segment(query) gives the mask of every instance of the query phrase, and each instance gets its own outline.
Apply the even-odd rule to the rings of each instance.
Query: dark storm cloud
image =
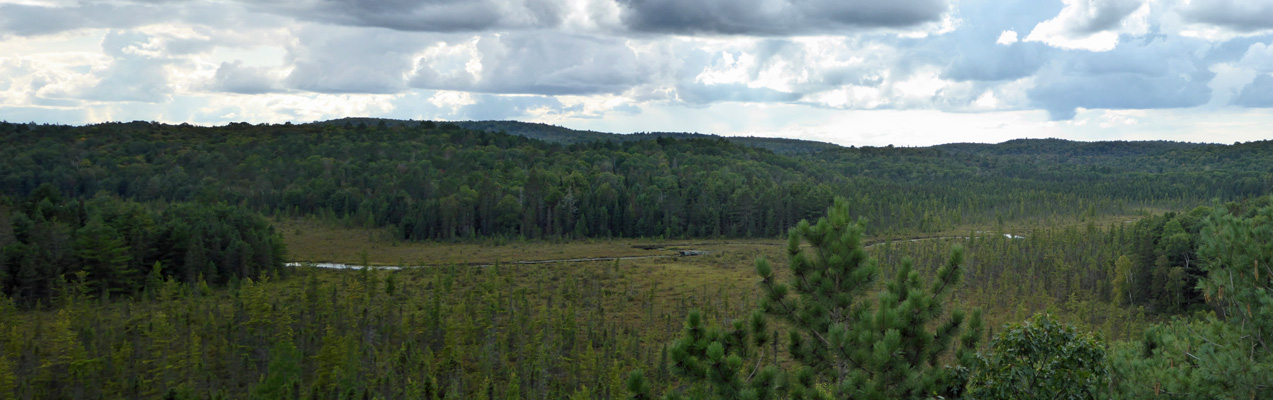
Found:
[[[1048,111],[1053,119],[1060,120],[1074,118],[1077,108],[1124,109],[1147,109],[1192,107],[1207,103],[1212,95],[1208,84],[1215,75],[1207,66],[1191,54],[1202,44],[1180,39],[1165,39],[1138,46],[1121,46],[1113,51],[1097,53],[1081,52],[1066,52],[1064,60],[1038,73],[1036,86],[1027,93],[1033,104]]]
[[[269,12],[301,19],[342,25],[376,27],[407,31],[448,32],[511,28],[551,28],[560,24],[562,11],[559,2],[555,0],[365,0],[272,0],[261,2],[244,2]]]
[[[1233,99],[1233,104],[1246,107],[1257,107],[1266,108],[1273,107],[1273,75],[1265,74],[1261,74],[1255,78],[1255,80],[1244,88],[1237,97]]]
[[[1273,29],[1273,2],[1265,0],[1194,0],[1186,5],[1180,12],[1187,21],[1221,26],[1240,32],[1252,32],[1267,29]]]
[[[639,58],[621,39],[553,33],[526,33],[517,35],[486,35],[480,38],[475,46],[480,58],[481,74],[475,78],[465,68],[468,60],[464,58],[449,60],[423,59],[419,61],[416,75],[411,80],[412,86],[420,88],[513,94],[575,95],[619,93],[650,80],[656,69],[650,63],[655,60]]]
[[[648,32],[663,32],[683,34],[698,33],[777,35],[832,32],[865,28],[904,28],[941,20],[950,8],[947,0],[702,0],[696,1],[674,0],[617,0],[623,9],[623,21],[630,29]]]

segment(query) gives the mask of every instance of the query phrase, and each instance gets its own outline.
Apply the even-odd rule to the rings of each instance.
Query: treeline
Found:
[[[1198,207],[1186,213],[1168,213],[1143,219],[1136,223],[1136,240],[1130,252],[1115,265],[1115,275],[1111,277],[1115,288],[1115,299],[1118,303],[1136,307],[1142,307],[1164,313],[1180,313],[1205,303],[1203,294],[1198,287],[1198,282],[1206,275],[1197,253],[1206,219],[1215,213],[1211,207]],[[1237,212],[1237,203],[1231,203],[1232,208],[1223,212]],[[1252,203],[1267,203],[1269,197],[1263,197]]]
[[[840,201],[817,225],[802,223],[790,234],[788,284],[777,283],[770,264],[762,259],[755,264],[765,296],[751,315],[718,324],[705,322],[697,311],[687,312],[682,337],[670,344],[672,380],[647,379],[643,370],[633,370],[627,385],[635,398],[797,398],[915,398],[936,395],[945,398],[1267,398],[1273,394],[1273,359],[1268,344],[1273,335],[1273,213],[1269,196],[1245,203],[1231,203],[1215,209],[1199,208],[1185,214],[1168,214],[1144,220],[1133,229],[1112,228],[1095,240],[1083,240],[1067,230],[1053,246],[1024,252],[1024,258],[1001,266],[1002,255],[966,261],[964,246],[955,246],[942,267],[913,272],[911,257],[902,258],[889,283],[863,286],[862,282],[888,278],[859,246],[861,226],[850,223]],[[1106,345],[1102,338],[1039,313],[994,335],[988,348],[977,348],[982,314],[950,311],[948,320],[932,324],[933,317],[944,317],[951,302],[943,298],[959,280],[965,265],[973,280],[967,285],[984,290],[987,282],[1016,271],[1028,273],[1011,280],[1029,290],[1064,296],[1046,310],[1076,312],[1080,324],[1099,317],[1107,327],[1135,314],[1118,312],[1117,303],[1149,287],[1151,304],[1165,313],[1191,307],[1196,312],[1147,327],[1142,334]],[[788,362],[766,352],[782,334],[789,334]],[[1155,259],[1153,266],[1138,267],[1126,256],[1111,257],[1127,249]],[[1011,292],[997,299],[979,299],[1000,314],[1005,301],[1023,297]],[[1074,268],[1066,263],[1089,249],[1102,253]],[[994,236],[982,242],[998,245],[1029,241]],[[769,331],[769,316],[782,317],[786,330]],[[1127,278],[1109,285],[1090,277],[1115,274]],[[936,251],[922,252],[921,263],[931,260]],[[1202,295],[1196,302],[1185,296],[1195,290]],[[1038,258],[1044,267],[1021,266]],[[1183,269],[1197,270],[1196,277],[1184,277]],[[897,260],[885,244],[885,260]],[[1103,297],[1115,303],[1095,309]],[[874,290],[878,297],[853,300]],[[989,289],[1002,293],[1004,287],[991,284]],[[1133,285],[1138,279],[1154,283]]]
[[[1183,216],[1164,216],[1164,235],[1154,268],[1169,268],[1167,286],[1157,299],[1144,299],[1168,308],[1199,305],[1197,312],[1162,323],[1145,330],[1142,340],[1113,345],[1110,364],[1114,393],[1131,393],[1124,398],[1148,398],[1162,395],[1187,398],[1268,398],[1273,395],[1273,351],[1268,346],[1273,340],[1273,205],[1269,196],[1251,202],[1227,204],[1206,214],[1198,210]],[[1193,216],[1204,215],[1197,235],[1185,234],[1192,240],[1186,246],[1173,222],[1180,222],[1181,228],[1188,231]],[[1184,290],[1172,291],[1172,276],[1184,273],[1188,286]]]
[[[1208,277],[1198,250],[1203,242],[1203,231],[1213,219],[1226,215],[1242,215],[1269,205],[1272,198],[1264,196],[1240,203],[1230,202],[1217,208],[1201,206],[1186,212],[1167,212],[1103,227],[1090,223],[1010,232],[994,231],[971,232],[957,237],[934,240],[886,242],[871,247],[871,252],[887,265],[901,263],[903,258],[913,258],[920,266],[940,263],[953,245],[961,245],[969,251],[961,296],[968,302],[987,306],[990,321],[1004,323],[1021,320],[1035,312],[1047,309],[1084,328],[1102,331],[1109,338],[1130,339],[1138,335],[1138,326],[1147,319],[1165,318],[1210,310],[1199,283]]]
[[[1273,189],[1273,141],[1230,146],[1119,142],[1086,144],[1076,151],[1072,142],[1028,141],[1031,151],[1007,151],[1022,144],[946,146],[926,148],[839,148],[806,155],[782,155],[716,138],[601,141],[563,145],[494,132],[465,130],[451,123],[383,124],[375,126],[360,124],[180,126],[141,122],[100,124],[81,127],[0,123],[0,192],[23,197],[45,182],[74,198],[103,192],[137,201],[223,201],[273,215],[306,215],[349,226],[387,227],[402,240],[443,240],[484,237],[527,238],[644,237],[775,237],[799,220],[818,216],[834,196],[845,196],[854,215],[869,217],[872,235],[941,231],[971,224],[985,225],[1008,221],[1069,219],[1132,214],[1144,208],[1185,208],[1214,199],[1241,199]]]
[[[0,291],[23,307],[31,307],[40,302],[47,304],[67,295],[71,287],[77,285],[91,295],[99,297],[153,295],[158,281],[167,276],[188,284],[220,285],[238,279],[281,273],[285,251],[282,241],[259,214],[222,204],[212,205],[184,203],[146,205],[105,195],[88,199],[65,197],[52,185],[42,184],[24,198],[0,197]]]
[[[541,398],[620,399],[628,397],[626,379],[632,370],[641,369],[652,394],[685,390],[674,342],[689,309],[702,309],[702,323],[748,326],[747,314],[762,296],[748,265],[755,254],[727,254],[637,264],[599,263],[405,269],[400,271],[330,271],[303,267],[284,280],[266,278],[228,282],[228,290],[215,290],[170,276],[149,281],[136,300],[87,299],[94,289],[89,281],[68,281],[53,310],[18,311],[12,302],[0,296],[0,395],[16,398],[165,398],[188,399],[265,398]],[[906,258],[914,260],[915,283],[945,280],[937,267],[947,263],[954,243],[965,247],[960,281],[940,303],[959,308],[982,307],[988,331],[980,342],[996,344],[982,356],[1009,355],[1014,342],[1036,338],[1002,326],[1045,310],[1082,329],[1105,333],[1093,340],[1105,357],[1078,359],[1083,369],[1107,369],[1108,378],[1091,377],[1096,397],[1149,398],[1163,394],[1199,398],[1262,398],[1270,396],[1268,334],[1273,233],[1273,207],[1265,199],[1212,209],[1189,234],[1200,273],[1202,303],[1184,307],[1204,311],[1150,327],[1140,299],[1131,309],[1118,304],[1117,264],[1134,258],[1137,244],[1164,233],[1138,227],[1164,225],[1196,212],[1158,216],[1107,228],[1088,226],[1025,232],[1026,238],[1006,238],[999,232],[970,232],[968,237],[874,245],[864,249],[880,260],[879,283],[860,289],[874,292],[895,284]],[[789,336],[774,332],[754,353],[744,354],[744,376],[757,361],[782,365],[793,360],[781,350],[793,344]],[[1044,387],[1074,388],[1074,374],[1060,372],[1034,385],[1013,388],[1036,393]],[[995,373],[973,362],[961,379]],[[1132,270],[1133,281],[1152,280],[1155,272]],[[804,386],[830,393],[834,388],[817,379]],[[747,273],[746,286],[725,285]],[[686,263],[708,270],[698,277]],[[1010,382],[977,378],[974,382]]]

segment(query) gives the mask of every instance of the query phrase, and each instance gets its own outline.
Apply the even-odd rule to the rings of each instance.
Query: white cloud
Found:
[[[0,74],[6,84],[0,90],[0,105],[13,106],[42,105],[60,107],[78,106],[78,102],[67,98],[98,81],[92,71],[105,69],[112,59],[101,52],[100,42],[105,35],[104,31],[84,31],[79,32],[28,38],[18,37],[0,41]]]
[[[301,0],[220,0],[189,2],[126,0],[0,2],[0,119],[45,115],[66,122],[92,122],[107,119],[152,119],[194,123],[303,121],[357,115],[409,118],[514,118],[615,130],[691,130],[836,138],[834,129],[850,130],[852,119],[864,121],[862,143],[922,143],[927,128],[984,138],[1045,132],[1074,137],[1084,128],[1108,135],[1170,128],[1156,120],[1171,112],[1215,111],[1248,121],[1273,120],[1262,108],[1272,103],[1273,74],[1273,3],[1232,0],[1065,0],[1061,2],[920,0],[858,1],[713,0],[690,3],[661,0]],[[1200,119],[1174,118],[1175,123],[1232,130],[1235,125],[1201,124]]]
[[[1103,112],[1098,120],[1098,127],[1103,128],[1125,127],[1140,124],[1142,119],[1148,113],[1143,110],[1107,110]]]
[[[1250,46],[1241,59],[1238,64],[1244,67],[1260,72],[1273,72],[1273,43],[1255,43]]]
[[[466,92],[448,91],[438,91],[428,99],[428,102],[439,108],[448,108],[454,111],[461,107],[476,104],[476,100],[474,100],[473,96]]]
[[[996,44],[1003,45],[1010,45],[1018,42],[1018,33],[1012,30],[1004,30],[1001,34],[996,41]]]
[[[897,92],[898,96],[905,99],[910,102],[923,103],[929,101],[939,93],[943,88],[947,87],[950,83],[939,78],[937,70],[929,70],[909,77],[905,80],[894,83],[892,86]]]
[[[1054,47],[1065,49],[1096,51],[1110,51],[1118,44],[1120,34],[1142,35],[1148,32],[1149,4],[1138,0],[1062,0],[1065,5],[1057,17],[1040,23],[1026,36],[1025,41],[1042,42]]]
[[[223,95],[208,98],[208,104],[201,108],[197,116],[203,123],[223,123],[241,121],[281,123],[289,121],[298,122],[315,121],[350,116],[371,116],[382,115],[396,111],[394,101],[400,96],[365,94],[334,94],[306,93],[298,94]]]
[[[694,81],[705,85],[728,84],[747,84],[752,81],[749,71],[755,68],[756,60],[751,54],[745,53],[738,54],[736,60],[735,53],[727,52],[722,52],[714,61],[695,77]],[[762,86],[758,84],[754,87]]]
[[[1210,70],[1216,74],[1209,84],[1214,95],[1208,105],[1214,107],[1237,103],[1249,105],[1262,102],[1252,102],[1257,96],[1263,87],[1253,84],[1257,78],[1263,74],[1273,73],[1273,45],[1261,43],[1254,43],[1245,51],[1240,59],[1235,62],[1221,63],[1211,66]]]

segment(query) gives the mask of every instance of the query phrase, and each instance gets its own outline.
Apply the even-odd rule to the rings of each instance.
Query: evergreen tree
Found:
[[[1114,272],[1114,276],[1112,286],[1112,295],[1115,306],[1125,303],[1135,306],[1135,299],[1132,297],[1134,284],[1132,273],[1132,261],[1125,255],[1120,257],[1115,261]]]
[[[75,254],[79,258],[82,270],[88,272],[89,285],[96,294],[105,297],[111,292],[131,292],[133,283],[128,263],[131,259],[127,246],[115,230],[103,222],[100,217],[93,216],[84,227],[78,230],[75,245]]]
[[[270,352],[270,359],[267,373],[261,382],[255,388],[251,398],[264,400],[275,399],[291,399],[297,396],[296,390],[301,379],[301,369],[302,353],[289,341],[280,341],[274,345]]]
[[[17,386],[17,378],[12,364],[4,354],[3,352],[0,352],[0,397],[9,398],[17,398],[14,392]]]
[[[1233,215],[1223,208],[1217,210],[1208,218],[1202,231],[1198,253],[1201,266],[1207,275],[1198,285],[1209,304],[1219,311],[1219,315],[1209,313],[1194,319],[1179,318],[1147,329],[1141,342],[1120,348],[1111,359],[1116,389],[1122,398],[1153,398],[1164,394],[1183,398],[1232,399],[1273,398],[1273,362],[1268,345],[1273,339],[1273,206],[1265,206],[1246,216]]]
[[[508,379],[508,381],[504,396],[504,400],[521,400],[521,392],[520,387],[519,380],[515,372],[513,372]]]
[[[144,298],[153,300],[158,298],[158,294],[164,283],[164,278],[162,272],[162,266],[160,262],[156,260],[147,276],[143,293]]]
[[[736,320],[729,331],[704,326],[700,312],[691,312],[686,321],[684,335],[670,349],[674,373],[696,387],[689,390],[724,399],[768,399],[783,393],[792,398],[850,398],[861,399],[914,398],[932,396],[956,397],[961,394],[970,368],[976,364],[975,350],[982,331],[979,310],[967,321],[962,311],[945,312],[944,300],[960,279],[963,250],[957,246],[932,283],[925,286],[907,258],[894,277],[872,300],[866,295],[874,289],[880,272],[876,260],[868,256],[861,243],[863,223],[851,221],[846,200],[840,198],[814,226],[803,220],[790,231],[787,251],[791,274],[788,283],[780,283],[767,260],[757,261],[757,269],[765,295],[758,310],[747,321]],[[789,326],[788,352],[799,365],[783,379],[775,366],[762,369],[764,345],[770,342],[766,316],[777,316]],[[943,365],[944,358],[953,355],[958,367]]]

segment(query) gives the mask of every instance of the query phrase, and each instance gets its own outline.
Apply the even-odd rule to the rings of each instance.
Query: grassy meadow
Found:
[[[534,281],[531,276],[551,276],[552,281],[578,282],[583,276],[618,278],[605,280],[607,291],[626,294],[609,300],[613,321],[640,331],[644,327],[660,327],[657,333],[644,333],[640,336],[670,340],[690,308],[703,308],[708,315],[726,319],[743,317],[753,309],[760,293],[753,264],[761,256],[773,262],[781,275],[786,273],[785,239],[591,239],[571,241],[514,241],[399,242],[382,229],[338,227],[308,219],[275,219],[289,250],[289,258],[301,262],[328,262],[390,266],[425,266],[423,270],[502,263],[501,268],[518,277],[510,282],[515,286]],[[1109,340],[1134,338],[1154,317],[1110,304],[1105,270],[1089,271],[1088,282],[1043,283],[1054,279],[1028,279],[1032,275],[1052,277],[1051,268],[1074,268],[1080,256],[1037,253],[1058,247],[1070,235],[1084,236],[1089,230],[1108,232],[1140,217],[1121,215],[1053,221],[1053,227],[1041,231],[1018,222],[1007,228],[971,226],[912,238],[863,238],[870,254],[881,260],[882,272],[887,279],[905,257],[913,258],[920,273],[931,275],[956,244],[970,248],[961,287],[954,292],[955,307],[984,309],[991,332],[1000,325],[1025,319],[1037,312],[1048,311],[1071,323],[1100,333]],[[1024,255],[1025,265],[1006,265],[1008,255]],[[551,262],[559,259],[630,258],[617,260]],[[379,271],[375,273],[413,275],[428,271]],[[704,251],[703,255],[679,257],[679,250]],[[567,291],[572,289],[553,283],[547,290]],[[1007,240],[1000,231],[1027,237]],[[320,275],[350,273],[346,271],[316,271]],[[658,319],[649,321],[652,308]],[[975,240],[966,239],[974,231]]]

